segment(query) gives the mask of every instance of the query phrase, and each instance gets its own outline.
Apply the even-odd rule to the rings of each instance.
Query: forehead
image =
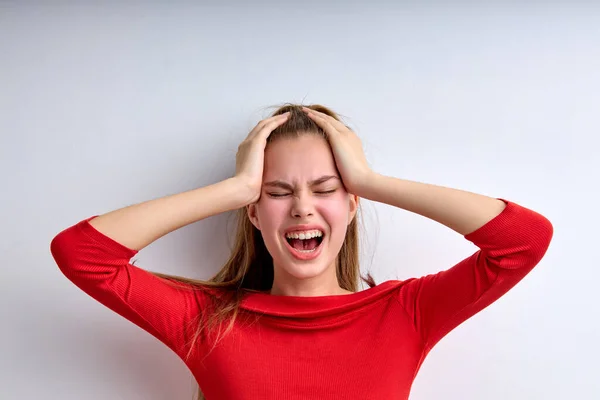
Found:
[[[265,150],[265,166],[263,175],[265,179],[281,179],[290,182],[315,179],[324,174],[338,175],[334,158],[330,147],[328,143],[324,138],[314,135],[303,135],[297,138],[290,138],[280,139],[270,143]]]

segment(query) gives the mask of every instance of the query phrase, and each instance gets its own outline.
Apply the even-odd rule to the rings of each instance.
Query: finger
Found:
[[[255,130],[257,132],[261,130],[264,126],[274,121],[286,120],[290,113],[288,112],[287,112],[282,114],[270,117],[262,120],[256,125]]]
[[[334,135],[339,134],[339,130],[327,119],[322,115],[319,115],[315,113],[309,112],[308,111],[308,116],[316,122],[327,134],[328,135]]]
[[[309,108],[303,107],[303,111],[304,109],[310,117],[311,116],[319,117],[323,120],[328,122],[330,124],[335,127],[335,129],[341,132],[347,130],[348,128],[340,121],[336,119],[331,116],[326,114]]]
[[[269,136],[277,127],[281,125],[287,121],[290,114],[289,112],[275,117],[267,119],[264,125],[259,129],[257,131],[253,138],[260,137],[265,141]]]
[[[259,122],[251,131],[248,135],[247,139],[250,140],[256,136],[260,132],[269,124],[275,123],[277,124],[275,127],[280,125],[285,122],[288,118],[291,112],[287,112],[282,114],[264,119]],[[276,128],[272,128],[272,130],[274,129]]]

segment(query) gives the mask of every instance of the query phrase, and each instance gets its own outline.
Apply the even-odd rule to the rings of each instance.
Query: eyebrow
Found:
[[[276,180],[264,183],[263,186],[268,187],[279,187],[284,189],[293,190],[293,186],[286,182],[279,180]],[[309,186],[315,186],[325,182],[331,179],[340,179],[334,175],[325,175],[309,182]]]

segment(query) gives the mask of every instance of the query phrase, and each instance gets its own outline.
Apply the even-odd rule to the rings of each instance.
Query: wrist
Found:
[[[377,189],[381,183],[384,176],[371,170],[361,181],[361,183],[356,190],[356,195],[362,198],[372,200],[376,197]]]
[[[234,189],[235,195],[236,200],[239,205],[238,209],[256,201],[257,193],[260,193],[259,189],[257,189],[248,184],[246,181],[236,176],[229,178],[226,180],[231,184]]]

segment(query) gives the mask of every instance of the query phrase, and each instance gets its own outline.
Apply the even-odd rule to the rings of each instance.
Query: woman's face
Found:
[[[248,206],[248,215],[252,222],[261,232],[264,242],[274,261],[275,279],[274,286],[300,287],[309,279],[312,287],[325,286],[334,281],[337,286],[335,271],[335,260],[344,240],[348,225],[356,213],[358,198],[346,191],[336,167],[334,157],[328,142],[323,138],[309,133],[298,138],[277,140],[269,144],[265,151],[262,192],[258,202]],[[323,231],[323,238],[315,252],[293,252],[285,233],[306,224]],[[325,176],[332,176],[328,179],[314,184],[310,183]]]

